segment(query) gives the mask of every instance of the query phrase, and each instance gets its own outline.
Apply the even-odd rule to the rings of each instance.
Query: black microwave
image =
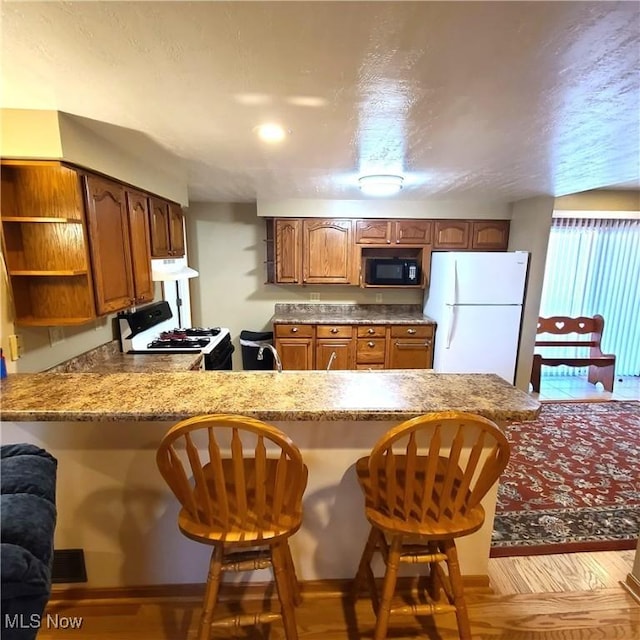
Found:
[[[397,285],[401,286],[410,285],[418,285],[420,277],[420,269],[417,260],[413,259],[395,258],[369,258],[367,261],[365,280],[366,284],[383,285]]]

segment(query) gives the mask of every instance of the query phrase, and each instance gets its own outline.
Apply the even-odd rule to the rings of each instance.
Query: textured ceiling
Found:
[[[406,177],[401,199],[456,198],[510,201],[541,194],[562,195],[619,184],[640,185],[640,2],[9,2],[2,2],[2,107],[59,110],[141,132],[179,156],[187,167],[191,200],[236,201],[282,198],[360,198],[357,176],[367,173],[401,173]],[[280,146],[268,146],[258,141],[253,128],[264,121],[279,121],[291,132]]]

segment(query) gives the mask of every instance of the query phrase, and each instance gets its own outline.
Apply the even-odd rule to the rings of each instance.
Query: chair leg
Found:
[[[287,556],[287,551],[284,547],[284,543],[280,542],[275,544],[271,547],[272,560],[274,575],[281,607],[281,612],[285,633],[286,640],[298,640],[298,636],[295,618],[295,611],[293,595],[291,588],[291,580],[289,576]]]
[[[380,606],[377,613],[377,618],[374,636],[374,640],[385,640],[390,614],[391,604],[395,590],[402,546],[402,535],[395,535],[392,539],[387,559]]]
[[[611,365],[600,367],[594,365],[590,365],[588,371],[588,381],[594,385],[598,382],[602,382],[603,387],[606,391],[613,392],[614,381],[615,377],[615,365]]]
[[[378,533],[376,529],[372,526],[364,549],[360,560],[358,570],[351,589],[351,595],[354,600],[357,599],[362,588],[364,580],[366,581],[371,570],[370,564],[377,547]],[[377,611],[377,605],[374,604],[374,611]],[[374,594],[372,593],[372,598],[375,602]]]
[[[452,538],[443,542],[443,549],[447,556],[447,563],[450,583],[453,596],[453,603],[456,609],[456,616],[460,638],[460,640],[471,640],[471,629],[464,594],[463,583],[458,560],[455,542]]]
[[[198,640],[209,640],[211,633],[211,625],[220,585],[222,571],[223,545],[214,545],[211,555],[202,613],[200,620],[198,636]]]
[[[286,539],[283,543],[283,547],[286,553],[287,569],[288,575],[290,580],[293,597],[294,606],[298,606],[302,603],[302,599],[299,581],[298,581],[293,560],[288,542]]]
[[[441,592],[441,583],[438,571],[439,567],[439,562],[431,562],[429,565],[429,574],[427,586],[429,596],[434,602],[438,602],[440,600]],[[439,552],[439,548],[436,542],[428,542],[429,553],[435,554]]]

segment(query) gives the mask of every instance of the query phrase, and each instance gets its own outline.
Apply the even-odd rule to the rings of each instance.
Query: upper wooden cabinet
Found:
[[[378,220],[355,220],[355,242],[358,244],[391,244],[392,238],[392,221],[384,219]]]
[[[353,278],[352,271],[353,246],[350,220],[332,219],[308,219],[281,218],[267,221],[267,280],[280,284],[350,284]],[[271,259],[275,259],[275,265],[271,265]]]
[[[303,232],[302,245],[302,269],[303,283],[310,284],[349,284],[351,280],[351,263],[352,251],[351,220],[329,219],[304,219],[302,228]]]
[[[471,238],[471,248],[475,250],[482,250],[487,251],[491,250],[502,251],[506,250],[508,245],[510,222],[509,220],[476,220],[472,221]]]
[[[433,249],[466,250],[470,248],[470,222],[466,220],[436,220],[434,223],[434,230]]]
[[[357,220],[355,227],[355,240],[356,244],[397,245],[405,244],[416,245],[422,245],[431,243],[431,234],[432,222],[428,220]]]
[[[134,290],[134,298],[136,305],[152,301],[154,296],[154,287],[151,274],[150,231],[149,219],[148,198],[144,193],[126,189],[128,224],[131,253],[131,261]]]
[[[148,203],[149,195],[111,179],[91,173],[58,161],[21,161],[2,160],[2,218],[6,258],[15,309],[15,323],[27,325],[57,326],[87,323],[97,317],[152,300],[154,288],[151,276],[149,212]]]
[[[2,186],[1,210],[4,241],[4,251],[15,311],[14,319],[17,324],[43,326],[82,324],[96,318],[83,197],[79,175],[75,170],[56,162],[3,161],[1,170]]]
[[[153,258],[183,257],[185,252],[184,237],[184,218],[181,206],[156,197],[150,197],[149,201],[151,240],[151,254]]]
[[[508,246],[509,220],[362,219],[270,218],[266,221],[266,279],[268,283],[287,284],[358,284],[363,287],[380,286],[367,284],[362,276],[368,259],[389,257],[418,259],[423,279],[417,287],[425,287],[429,280],[431,250],[486,251],[506,251]]]
[[[436,220],[434,224],[434,232],[433,249],[494,251],[506,251],[508,246],[510,220]]]
[[[276,282],[286,284],[300,284],[302,279],[301,274],[302,265],[301,260],[301,220],[297,219],[279,219],[275,221],[275,274]]]
[[[87,174],[86,183],[87,213],[91,243],[90,247],[94,269],[95,296],[98,314],[104,314],[152,301],[154,296],[151,268],[148,197],[143,193],[123,187],[119,183]]]
[[[120,184],[92,175],[84,175],[87,207],[87,215],[90,238],[90,248],[94,272],[94,282],[97,310],[99,315],[110,313],[134,305],[134,292],[127,209],[124,187]]]

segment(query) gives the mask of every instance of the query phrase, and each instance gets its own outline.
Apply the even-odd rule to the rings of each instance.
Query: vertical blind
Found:
[[[585,316],[602,315],[605,321],[602,339],[602,351],[616,355],[616,375],[640,375],[640,220],[614,219],[554,218],[550,236],[540,310],[540,316]],[[585,375],[586,368],[561,367],[546,368],[545,375]],[[565,355],[582,355],[586,352],[567,348]]]

